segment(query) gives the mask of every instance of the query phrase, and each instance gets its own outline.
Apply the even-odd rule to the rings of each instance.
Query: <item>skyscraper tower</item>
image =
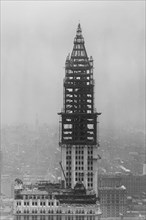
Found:
[[[98,158],[97,149],[99,145],[97,134],[97,117],[102,113],[97,113],[94,106],[94,90],[93,67],[93,61],[92,57],[88,58],[87,53],[85,48],[85,44],[80,24],[78,24],[76,35],[74,39],[74,44],[71,56],[69,54],[66,60],[65,67],[64,90],[64,98],[63,111],[60,113],[61,117],[61,136],[60,143],[62,155],[62,165],[66,182],[66,187],[74,188],[75,184],[78,182],[82,182],[86,189],[93,190],[97,193],[97,162]]]

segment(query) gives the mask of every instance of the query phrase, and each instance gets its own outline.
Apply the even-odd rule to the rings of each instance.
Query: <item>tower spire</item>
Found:
[[[80,23],[79,22],[77,29],[77,35],[81,35],[82,33],[82,31]]]

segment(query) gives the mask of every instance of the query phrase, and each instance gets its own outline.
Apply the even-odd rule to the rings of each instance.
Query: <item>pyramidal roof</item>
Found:
[[[82,31],[80,23],[79,23],[76,31],[76,35],[74,39],[74,43],[73,48],[71,55],[72,56],[68,56],[66,61],[69,65],[71,67],[76,67],[74,68],[80,67],[89,68],[90,70],[91,66],[91,63],[89,62],[93,61],[91,56],[90,61],[89,59],[86,51],[84,39],[82,33]]]

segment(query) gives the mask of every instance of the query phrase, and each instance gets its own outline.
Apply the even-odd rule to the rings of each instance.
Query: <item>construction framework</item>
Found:
[[[68,54],[65,65],[64,92],[64,100],[63,111],[60,113],[61,117],[61,132],[60,145],[62,149],[62,155],[63,167],[65,170],[67,182],[68,187],[74,186],[77,181],[82,181],[87,188],[93,188],[93,178],[94,174],[93,165],[95,168],[94,160],[97,160],[97,154],[95,149],[99,144],[97,136],[97,117],[102,113],[97,113],[94,107],[94,90],[93,67],[93,61],[92,57],[88,58],[87,54],[80,24],[79,23],[77,30],[76,35],[74,39],[74,44],[71,56]],[[92,156],[96,154],[96,159]]]

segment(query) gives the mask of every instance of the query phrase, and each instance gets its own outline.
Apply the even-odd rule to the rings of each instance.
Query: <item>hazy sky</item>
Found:
[[[64,69],[66,56],[72,51],[73,45],[73,40],[75,36],[78,23],[80,20],[88,56],[92,55],[94,60],[95,96],[95,101],[97,110],[102,113],[100,120],[102,126],[112,126],[120,124],[138,127],[144,125],[145,85],[145,78],[144,67],[145,58],[144,50],[145,44],[144,1],[59,1],[1,1],[1,61],[2,69],[1,78],[2,90],[1,99],[2,123],[27,122],[34,122],[37,114],[40,122],[44,122],[57,124],[59,119],[57,115],[63,106],[63,80],[65,73]]]

